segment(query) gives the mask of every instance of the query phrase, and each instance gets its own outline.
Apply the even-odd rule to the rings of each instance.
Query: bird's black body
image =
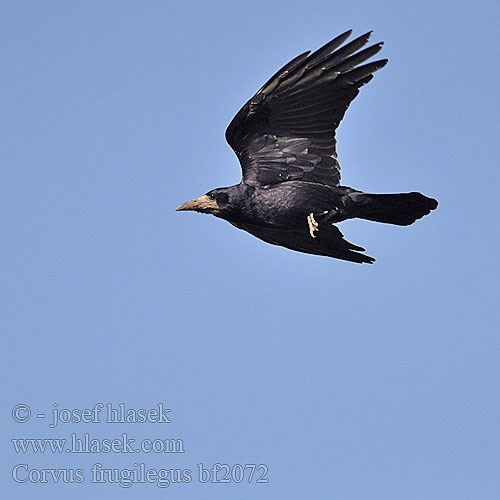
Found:
[[[358,252],[365,250],[346,241],[340,231],[332,224],[351,218],[359,218],[407,226],[437,207],[437,202],[419,193],[389,194],[369,194],[339,185],[340,170],[335,147],[335,131],[350,103],[359,92],[359,88],[373,78],[372,73],[385,65],[387,59],[359,65],[381,50],[381,43],[359,51],[369,38],[368,33],[339,48],[349,36],[347,31],[311,55],[305,53],[295,58],[271,78],[237,114],[226,131],[227,141],[237,154],[243,170],[243,178],[240,184],[226,188],[218,188],[201,197],[181,205],[177,210],[194,210],[213,214],[267,242],[299,251],[357,262],[374,262],[373,258]]]

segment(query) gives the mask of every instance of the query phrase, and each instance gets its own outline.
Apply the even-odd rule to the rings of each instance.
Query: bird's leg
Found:
[[[319,225],[314,218],[314,214],[310,213],[307,218],[309,229],[310,234],[312,238],[316,238],[315,232],[319,231]]]

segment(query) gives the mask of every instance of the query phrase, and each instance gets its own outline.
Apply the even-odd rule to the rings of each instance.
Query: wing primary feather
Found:
[[[302,63],[302,62],[308,58],[310,50],[299,55],[293,59],[284,66],[271,77],[261,88],[256,94],[257,95],[262,93],[266,94],[269,93],[279,84],[280,80]]]
[[[380,69],[386,65],[389,59],[382,59],[384,60],[375,61],[356,68],[342,75],[342,80],[348,83],[357,83],[362,81],[365,77],[369,77],[370,80],[373,75],[371,74]],[[361,82],[365,84],[369,80]]]
[[[331,53],[346,41],[352,33],[352,30],[349,30],[338,36],[314,52],[309,56],[301,61],[292,68],[289,69],[286,80],[287,87],[291,86],[299,80],[303,74],[329,57]]]
[[[381,49],[383,45],[383,41],[381,43],[371,46],[345,59],[340,63],[333,65],[329,64],[324,69],[331,70],[337,72],[342,73],[349,70],[354,68],[366,60],[378,53]]]
[[[353,30],[349,30],[344,33],[338,36],[314,52],[309,56],[306,64],[306,68],[310,68],[317,64],[323,60],[327,57],[351,36]]]
[[[371,35],[371,31],[355,39],[338,50],[334,52],[327,58],[323,62],[328,67],[332,67],[337,64],[343,61],[366,44]]]

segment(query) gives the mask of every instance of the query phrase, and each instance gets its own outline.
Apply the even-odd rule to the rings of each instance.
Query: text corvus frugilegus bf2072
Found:
[[[332,257],[360,263],[372,263],[375,259],[359,252],[365,250],[346,241],[337,227],[332,224],[351,218],[358,218],[399,225],[409,225],[437,207],[437,201],[416,192],[397,194],[370,194],[340,185],[340,170],[335,147],[335,131],[351,102],[359,92],[359,88],[373,78],[373,73],[387,64],[387,59],[361,64],[381,50],[382,42],[359,51],[368,41],[370,32],[342,46],[352,32],[348,30],[312,54],[306,52],[296,57],[275,74],[238,112],[226,130],[226,139],[238,157],[243,171],[242,181],[238,185],[211,190],[205,195],[179,206],[176,210],[192,210],[215,215],[267,242],[302,252]]]

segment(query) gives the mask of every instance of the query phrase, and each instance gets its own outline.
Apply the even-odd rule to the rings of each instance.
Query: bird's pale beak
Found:
[[[219,207],[216,200],[207,195],[205,195],[187,202],[183,204],[176,208],[176,211],[195,211],[202,212],[215,213],[219,211]]]

